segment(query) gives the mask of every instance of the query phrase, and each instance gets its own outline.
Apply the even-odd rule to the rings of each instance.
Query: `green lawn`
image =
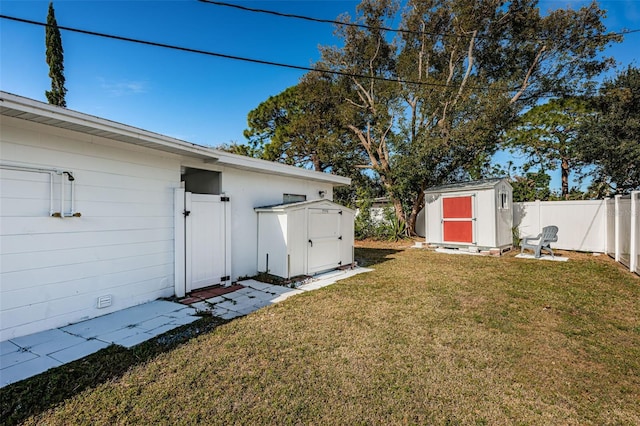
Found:
[[[17,383],[2,391],[4,420],[9,413],[18,421],[22,412],[36,413],[25,422],[44,424],[186,423],[229,424],[547,424],[640,424],[640,280],[606,257],[567,253],[571,260],[565,263],[514,259],[513,254],[499,258],[447,255],[395,245],[367,244],[356,251],[356,258],[376,271],[345,280],[324,289],[300,295],[240,319],[219,325],[176,346],[135,361],[128,351],[131,369],[75,388],[74,381],[65,384],[70,396],[57,406],[46,410],[47,405],[30,399],[29,394],[45,395],[53,379],[33,378],[28,392]],[[113,352],[96,353],[92,368],[110,363]]]

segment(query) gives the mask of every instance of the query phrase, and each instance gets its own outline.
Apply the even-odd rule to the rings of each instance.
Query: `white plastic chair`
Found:
[[[553,259],[554,253],[549,244],[557,241],[558,226],[547,226],[542,229],[542,232],[535,237],[525,237],[521,243],[521,254],[526,249],[530,249],[534,251],[535,255],[535,258],[540,258],[542,250],[549,252]]]

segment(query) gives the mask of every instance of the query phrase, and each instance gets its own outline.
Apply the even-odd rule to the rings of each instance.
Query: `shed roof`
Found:
[[[509,185],[508,181],[504,178],[490,178],[481,180],[462,182],[432,187],[424,191],[425,194],[434,193],[443,193],[473,190],[490,189],[495,187],[499,183],[503,181]]]
[[[283,212],[287,210],[291,210],[296,209],[324,205],[328,207],[336,208],[353,212],[353,210],[349,208],[336,203],[330,200],[324,199],[318,199],[316,200],[312,200],[290,203],[280,203],[282,204],[264,206],[253,208],[257,212]]]
[[[167,136],[134,127],[124,124],[16,95],[0,90],[0,115],[24,120],[96,136],[192,158],[200,159],[206,162],[234,168],[284,176],[301,178],[333,184],[335,186],[348,185],[352,182],[350,178],[318,172],[301,168],[229,153]]]

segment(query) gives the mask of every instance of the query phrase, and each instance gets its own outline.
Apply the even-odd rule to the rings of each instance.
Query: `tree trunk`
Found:
[[[321,172],[323,171],[321,163],[319,157],[316,153],[312,153],[311,156],[311,160],[315,171]]]
[[[398,197],[395,196],[392,190],[393,182],[391,182],[386,174],[380,173],[380,170],[378,173],[380,177],[382,184],[385,189],[391,200],[393,205],[396,218],[401,222],[406,222],[406,218],[403,209],[401,201]]]
[[[417,196],[413,204],[408,220],[407,224],[409,236],[417,236],[416,229],[417,216],[421,210],[424,206],[424,191],[425,187],[424,183],[423,183]]]
[[[562,158],[561,163],[561,176],[562,192],[562,196],[565,200],[569,200],[569,185],[568,181],[569,175],[569,163],[567,158]]]

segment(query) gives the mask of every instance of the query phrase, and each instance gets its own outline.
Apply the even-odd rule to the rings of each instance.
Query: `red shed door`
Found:
[[[473,224],[474,220],[473,213],[473,205],[472,196],[462,196],[460,197],[448,197],[442,198],[442,209],[443,215],[442,219],[443,227],[443,242],[458,243],[473,243]]]

